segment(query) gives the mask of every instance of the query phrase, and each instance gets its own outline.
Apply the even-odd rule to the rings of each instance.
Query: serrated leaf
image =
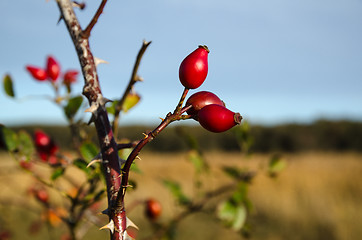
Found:
[[[51,176],[51,180],[53,180],[53,181],[60,177],[64,174],[65,170],[64,168],[58,168],[54,170]]]
[[[246,207],[242,204],[236,204],[229,200],[222,202],[219,206],[217,214],[220,219],[225,223],[225,225],[231,228],[236,231],[237,231],[241,230],[245,223],[247,216],[247,211]]]
[[[181,187],[179,183],[169,180],[163,180],[163,182],[164,186],[168,188],[172,194],[178,201],[181,205],[187,205],[191,202],[189,198],[185,195],[184,194]]]
[[[69,99],[68,103],[64,108],[64,112],[68,119],[69,119],[73,118],[79,109],[83,101],[83,97],[81,96],[77,96],[70,99]]]
[[[122,109],[125,113],[127,112],[136,105],[140,101],[141,97],[136,93],[129,93],[126,98],[123,104]]]
[[[88,162],[90,162],[96,155],[97,157],[98,151],[98,147],[97,149],[96,145],[91,142],[84,142],[80,147],[80,151],[83,158]]]
[[[6,147],[8,151],[14,151],[18,149],[18,137],[16,133],[12,130],[4,126],[0,126],[1,135]]]
[[[270,159],[268,167],[268,171],[270,176],[274,177],[282,171],[286,166],[286,161],[279,156],[275,155]]]
[[[4,76],[3,83],[4,89],[6,94],[10,97],[15,97],[15,95],[13,87],[13,82],[11,76],[7,74],[7,75]]]
[[[29,161],[35,151],[35,147],[34,146],[32,137],[26,132],[24,131],[20,131],[18,134],[18,139],[20,151]]]

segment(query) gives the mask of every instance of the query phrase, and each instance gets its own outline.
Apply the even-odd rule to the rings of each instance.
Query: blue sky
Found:
[[[227,0],[223,1],[209,0],[124,0],[110,0],[91,35],[91,45],[94,55],[109,62],[98,67],[103,94],[111,100],[120,96],[128,82],[136,55],[144,39],[152,42],[142,61],[139,73],[145,81],[136,85],[135,90],[143,96],[140,104],[121,118],[123,124],[157,122],[175,107],[183,88],[178,79],[178,67],[183,58],[201,44],[207,45],[211,51],[209,55],[209,74],[204,84],[198,90],[207,90],[216,93],[231,110],[239,112],[252,123],[275,124],[286,122],[308,122],[321,118],[362,120],[362,0]],[[14,81],[17,100],[11,100],[0,90],[0,123],[8,125],[37,123],[58,124],[66,123],[62,111],[51,103],[39,97],[53,94],[49,84],[35,82],[25,70],[25,64],[44,65],[47,54],[55,56],[61,64],[62,69],[79,69],[79,64],[72,44],[64,23],[56,24],[59,16],[59,11],[55,1],[35,0],[1,0],[0,5],[2,12],[0,19],[0,75],[10,73]],[[84,28],[101,0],[88,0],[85,11],[75,11]],[[83,81],[80,77],[74,89],[81,93]],[[88,113],[82,115],[86,120]]]

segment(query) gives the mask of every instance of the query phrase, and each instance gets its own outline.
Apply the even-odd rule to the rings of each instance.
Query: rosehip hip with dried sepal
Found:
[[[47,65],[46,69],[47,75],[53,82],[57,80],[60,74],[60,66],[56,60],[52,56],[48,56],[47,61]]]
[[[47,79],[47,74],[45,70],[41,68],[29,65],[27,65],[26,68],[32,76],[35,79],[39,81],[43,81]]]
[[[199,111],[198,116],[198,120],[201,126],[207,130],[217,133],[226,131],[230,129],[236,125],[241,123],[242,117],[239,113],[232,112],[232,111],[223,106],[221,106],[216,104],[212,104],[204,107]]]
[[[158,218],[161,214],[162,210],[162,206],[161,205],[157,200],[153,199],[149,199],[145,201],[145,213],[148,218],[152,220],[154,220]]]
[[[200,110],[204,107],[211,104],[215,104],[223,106],[225,106],[224,102],[216,95],[214,93],[207,91],[199,91],[201,92],[197,92],[190,96],[186,102],[185,106],[189,106],[189,105],[193,106],[191,108],[187,110],[187,114],[191,115],[196,119],[197,119],[197,115]]]
[[[206,45],[202,46],[200,46],[186,57],[181,63],[179,69],[179,78],[182,84],[186,88],[191,89],[195,89],[202,85],[206,78],[208,71],[208,56],[209,50]]]

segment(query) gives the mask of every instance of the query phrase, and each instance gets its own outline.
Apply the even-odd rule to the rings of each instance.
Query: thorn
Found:
[[[103,161],[100,159],[93,159],[87,166],[86,168],[88,168],[95,163]]]
[[[90,113],[95,114],[97,110],[97,105],[93,103],[92,104],[89,108],[88,108],[84,111],[87,112],[92,112]]]
[[[136,75],[134,80],[137,82],[137,81],[142,82],[144,81],[144,79],[138,75]]]
[[[89,125],[93,122],[95,121],[94,115],[93,114],[87,124],[88,125]]]
[[[143,137],[146,138],[148,137],[148,134],[145,133],[141,133],[145,136]]]
[[[96,66],[98,66],[100,64],[108,64],[110,63],[102,59],[95,57],[94,56],[94,61]]]
[[[141,160],[142,160],[137,154],[136,159]]]
[[[102,106],[106,106],[104,105],[109,102],[113,102],[113,101],[107,98],[103,97],[100,99],[100,103]]]
[[[99,230],[108,229],[110,230],[113,235],[115,228],[114,227],[114,223],[112,219],[111,219],[109,223],[106,225],[100,228]]]
[[[73,1],[72,4],[73,7],[78,8],[81,10],[83,10],[85,8],[86,4],[83,2],[84,3],[79,3],[75,1]]]
[[[63,21],[63,16],[61,14],[57,22],[57,24],[58,26],[61,21],[62,19]]]
[[[161,121],[164,121],[164,118],[159,117],[160,120],[161,118]]]
[[[104,210],[100,213],[102,214],[109,215],[109,209],[108,208]]]
[[[131,227],[135,228],[135,229],[139,230],[138,226],[133,223],[127,216],[126,219],[126,228]]]

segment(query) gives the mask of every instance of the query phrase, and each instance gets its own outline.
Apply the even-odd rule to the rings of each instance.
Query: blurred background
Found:
[[[120,97],[128,83],[136,56],[143,40],[152,41],[142,60],[139,72],[144,81],[136,84],[135,90],[141,97],[139,104],[121,117],[121,136],[133,140],[139,139],[142,132],[152,129],[169,111],[173,111],[183,89],[178,79],[178,69],[182,59],[200,45],[206,45],[210,48],[208,77],[200,88],[190,93],[203,90],[214,92],[225,102],[228,108],[241,113],[245,123],[237,129],[220,134],[209,133],[192,120],[174,124],[147,146],[139,167],[145,174],[133,176],[139,185],[139,190],[129,193],[129,202],[157,194],[166,210],[160,221],[167,222],[174,212],[174,200],[159,182],[160,174],[183,182],[185,193],[192,194],[194,171],[186,157],[189,150],[184,133],[192,135],[213,170],[218,172],[225,163],[258,172],[248,193],[253,204],[248,225],[252,238],[260,239],[357,239],[361,236],[362,164],[362,80],[362,2],[358,0],[289,1],[285,0],[227,0],[223,1],[189,0],[115,1],[109,0],[89,40],[95,56],[108,62],[97,67],[104,96],[114,100]],[[47,55],[53,55],[59,62],[63,71],[80,68],[74,47],[63,22],[58,23],[59,11],[55,1],[35,0],[1,0],[0,5],[0,75],[10,74],[14,82],[15,99],[10,98],[0,89],[0,123],[17,131],[23,129],[30,133],[39,127],[56,140],[60,148],[67,151],[73,147],[69,140],[71,136],[63,110],[45,99],[54,95],[49,83],[35,81],[24,68],[28,64],[44,67]],[[242,239],[241,235],[225,228],[207,214],[202,213],[190,217],[177,228],[182,233],[175,239]],[[11,173],[4,170],[0,172],[0,207],[6,217],[0,218],[0,224],[12,230],[14,239],[29,238],[27,231],[17,231],[15,222],[23,218],[22,227],[27,229],[34,216],[16,208],[8,208],[3,199],[17,187],[24,187],[29,178],[19,178],[11,184]],[[83,11],[77,9],[76,13],[83,27],[87,25],[101,1],[88,0]],[[271,178],[266,172],[270,158],[278,155],[286,165],[276,178]],[[148,234],[153,228],[144,218],[141,207],[131,212],[131,218]],[[103,239],[109,236],[94,226],[87,235],[87,239]],[[14,168],[7,153],[0,152],[0,165]],[[74,93],[81,93],[83,81],[81,76],[73,88]],[[37,235],[31,235],[31,239],[46,239],[50,236],[44,231]],[[80,113],[76,118],[88,122],[90,113]],[[91,125],[88,130],[95,137],[94,130]],[[206,187],[214,187],[212,180]]]

